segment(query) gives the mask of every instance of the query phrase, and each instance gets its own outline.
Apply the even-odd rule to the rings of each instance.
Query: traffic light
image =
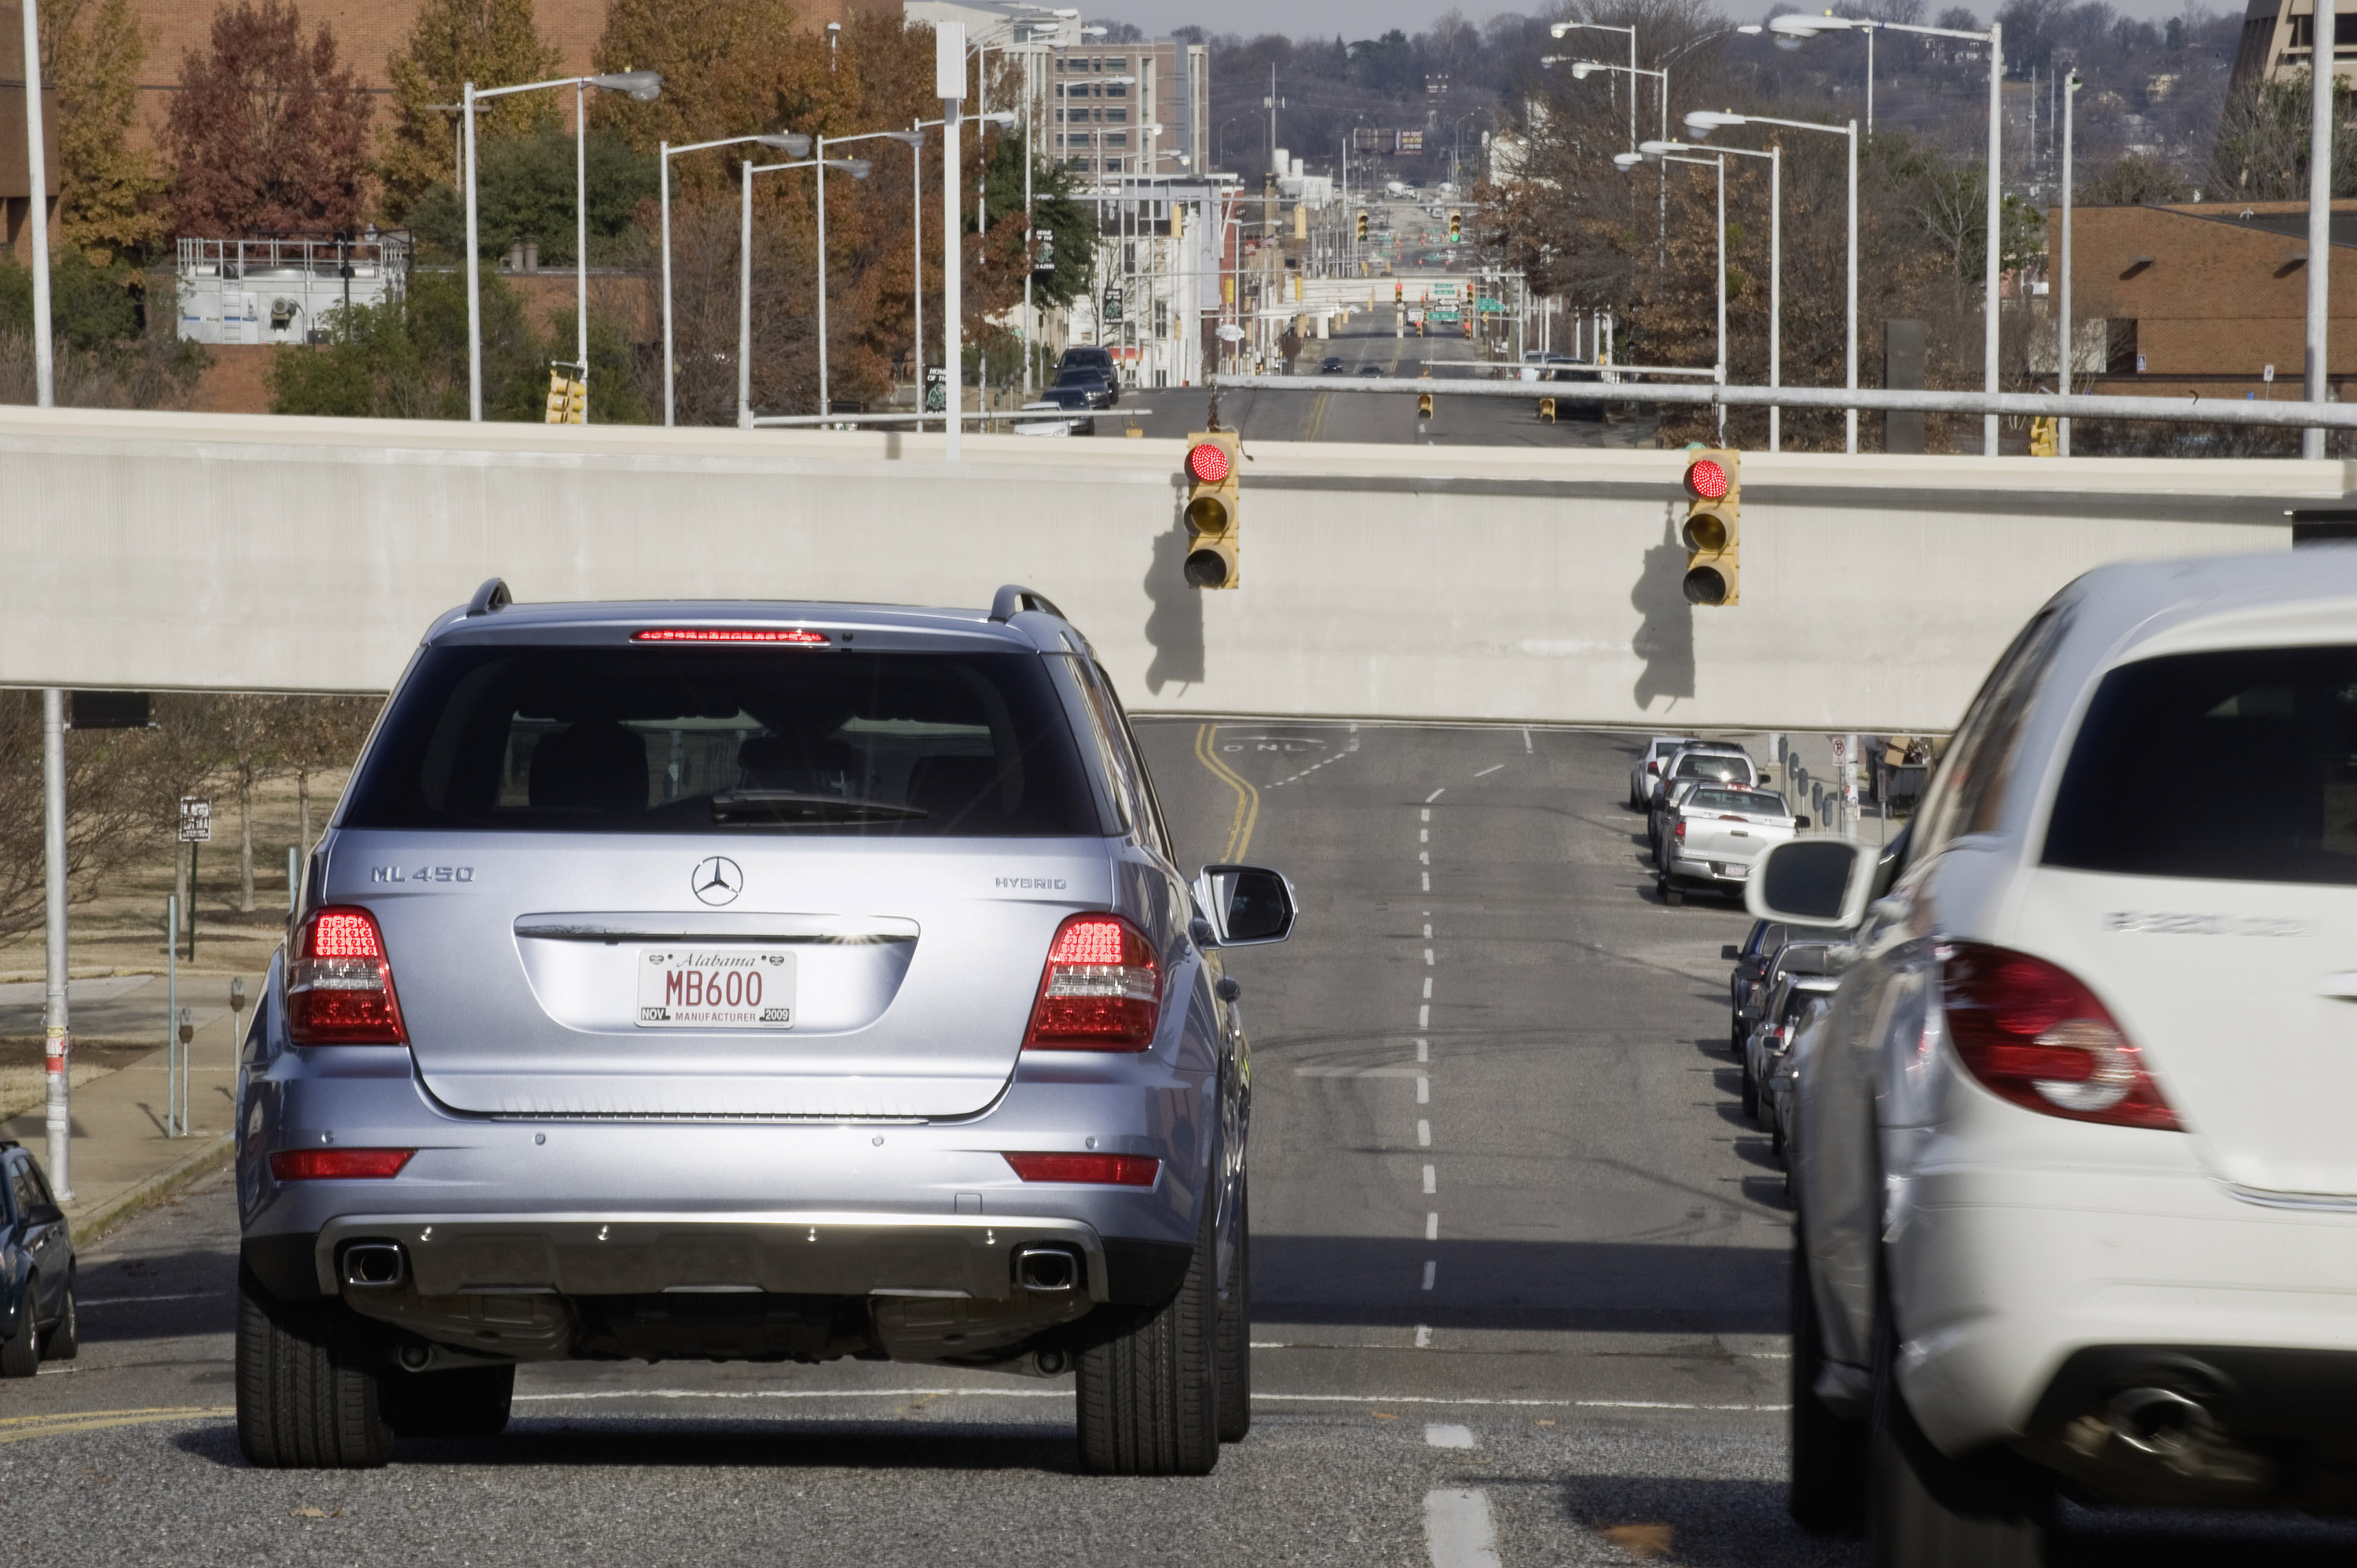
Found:
[[[1395,280],[1394,286],[1394,305],[1404,303],[1404,283]]]
[[[1191,536],[1183,572],[1189,585],[1200,589],[1237,588],[1240,575],[1239,482],[1240,442],[1233,431],[1190,434],[1186,459],[1188,497],[1183,512]]]
[[[544,423],[552,424],[587,424],[587,400],[586,382],[568,378],[563,371],[570,367],[552,368]]]
[[[1417,414],[1418,420],[1428,420],[1434,415],[1434,395],[1428,392],[1419,393]]]
[[[1553,424],[1556,422],[1556,405],[1555,397],[1549,396],[1538,399],[1538,418],[1546,423]]]
[[[1448,215],[1448,243],[1456,244],[1461,242],[1462,231],[1461,211],[1451,209]]]
[[[2032,419],[2029,446],[2029,456],[2055,456],[2059,455],[2059,442],[2056,420],[2050,417],[2042,416]]]
[[[1688,556],[1683,591],[1688,602],[1706,607],[1739,603],[1739,454],[1732,449],[1690,450],[1684,478],[1689,510],[1682,532]]]
[[[1369,214],[1365,209],[1360,209],[1356,215],[1356,240],[1363,242],[1368,238],[1369,229]]]

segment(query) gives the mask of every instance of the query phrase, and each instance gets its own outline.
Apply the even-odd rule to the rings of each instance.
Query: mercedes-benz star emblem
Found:
[[[713,856],[703,860],[694,867],[691,879],[692,889],[699,900],[708,905],[726,905],[735,900],[742,891],[744,881],[742,871],[734,860],[722,856]]]

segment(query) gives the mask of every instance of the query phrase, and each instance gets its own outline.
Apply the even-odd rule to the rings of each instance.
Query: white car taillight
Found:
[[[2184,1130],[2135,1046],[2088,988],[2066,970],[2029,955],[1989,946],[1959,943],[1942,948],[1943,997],[1949,1035],[1965,1066],[1984,1087],[2015,1104],[2059,1117],[2158,1130]]]
[[[406,1036],[380,929],[368,909],[330,906],[316,911],[298,931],[295,950],[286,966],[287,1023],[289,1038],[297,1046],[355,1044],[405,1044]]]
[[[1119,1051],[1143,1051],[1152,1047],[1158,1021],[1161,979],[1149,941],[1133,924],[1113,914],[1082,914],[1066,918],[1052,942],[1024,1042],[1025,1048]]]

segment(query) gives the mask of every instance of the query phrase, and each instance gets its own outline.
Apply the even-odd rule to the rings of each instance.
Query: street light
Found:
[[[1716,381],[1723,386],[1727,371],[1727,285],[1724,152],[1729,149],[1705,148],[1666,140],[1651,140],[1640,144],[1637,150],[1644,158],[1665,162],[1679,162],[1715,168],[1717,176],[1717,343]],[[1718,437],[1723,444],[1726,412],[1724,403],[1717,406]],[[1706,151],[1707,157],[1683,156],[1677,155]],[[1616,156],[1614,162],[1626,172],[1628,167]]]
[[[751,333],[752,176],[759,174],[831,166],[861,180],[867,178],[872,169],[866,159],[813,159],[757,166],[748,159],[741,163],[739,344],[737,372],[739,428],[751,428],[750,378]],[[821,289],[822,350],[823,346],[823,277],[822,255]],[[821,351],[822,387],[823,388],[824,359]],[[829,412],[822,396],[822,413]]]
[[[1627,34],[1630,49],[1629,71],[1633,75],[1638,73],[1637,28],[1633,26],[1625,27],[1580,21],[1561,21],[1550,26],[1550,36],[1559,39],[1574,29],[1610,31]],[[1629,138],[1632,146],[1637,143],[1636,116],[1636,85],[1632,81]],[[1587,72],[1575,69],[1575,76],[1584,78]],[[1663,87],[1666,93],[1666,80],[1664,76]]]
[[[1668,138],[1667,123],[1668,74],[1666,69],[1648,69],[1633,66],[1622,67],[1592,60],[1571,60],[1573,80],[1581,81],[1597,72],[1626,73],[1635,77],[1651,77],[1655,80],[1661,120],[1661,136]],[[1657,196],[1657,274],[1666,263],[1666,168],[1662,169]],[[1635,144],[1634,129],[1636,82],[1631,81],[1631,145]],[[1541,65],[1548,68],[1566,61],[1569,57],[1542,57]]]
[[[1778,47],[1792,49],[1826,32],[1860,29],[1866,33],[1870,51],[1874,31],[1888,30],[1986,43],[1989,53],[1984,359],[1985,390],[1993,396],[1998,389],[1998,273],[2001,216],[2002,27],[1994,22],[1986,33],[1889,22],[1868,22],[1846,17],[1787,15],[1772,18],[1766,27]],[[1998,446],[1998,416],[1991,413],[1984,420],[1985,455],[1996,456]],[[1869,54],[1869,95],[1871,83],[1871,61]]]
[[[826,270],[827,266],[824,175],[829,166],[841,166],[841,161],[826,158],[826,148],[873,139],[892,139],[919,149],[925,139],[920,130],[877,132],[840,137],[818,136],[816,145],[819,156],[809,166],[816,167],[816,230],[818,295],[817,322],[820,414],[830,413]],[[864,171],[855,177],[866,178]]]
[[[673,156],[728,145],[753,144],[783,151],[792,157],[804,157],[811,150],[811,136],[797,133],[780,133],[726,138],[674,147],[666,142],[660,144],[660,165],[663,354],[664,358],[664,426],[674,425],[675,387],[669,165]]]
[[[1813,131],[1846,136],[1848,144],[1847,220],[1846,387],[1853,392],[1858,385],[1857,252],[1858,220],[1857,183],[1858,127],[1855,120],[1839,125],[1698,110],[1684,116],[1684,124],[1699,137],[1706,137],[1714,129],[1758,124]],[[1858,450],[1857,409],[1846,410],[1846,451],[1854,456]],[[1770,408],[1771,450],[1775,449],[1781,410]]]
[[[913,121],[911,133],[905,136],[912,151],[912,290],[914,315],[917,412],[923,413],[925,395],[922,323],[921,156],[925,130],[943,126],[944,119]],[[1016,116],[1010,110],[960,116],[963,123],[985,122],[1005,128],[1014,123]],[[1027,140],[1026,165],[1027,257],[1028,242],[1028,216],[1030,205],[1029,149]],[[1030,278],[1027,265],[1026,283],[1026,343],[1029,343],[1029,315]],[[954,178],[954,171],[945,169],[945,179]],[[1026,387],[1028,391],[1028,371],[1027,349]]]
[[[479,272],[479,232],[476,169],[475,105],[481,100],[541,90],[573,87],[576,95],[576,334],[580,377],[586,396],[588,371],[587,294],[586,131],[586,91],[591,87],[625,92],[638,102],[652,102],[661,94],[662,78],[656,71],[632,71],[561,79],[483,90],[466,81],[462,92],[465,151],[465,222],[469,349],[469,420],[481,421],[481,357]]]
[[[2073,70],[2064,79],[2060,252],[2058,392],[2067,398],[2071,389],[2072,343],[2072,300],[2073,101],[2083,81]],[[2071,421],[2066,417],[2057,421],[2057,454],[2062,456],[2070,456]]]

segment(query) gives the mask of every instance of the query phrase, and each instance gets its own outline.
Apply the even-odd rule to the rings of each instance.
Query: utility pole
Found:
[[[2328,397],[2327,368],[2329,338],[2331,154],[2337,22],[2335,0],[2314,0],[2312,86],[2308,239],[2304,396],[2310,403],[2323,403]],[[2302,458],[2320,461],[2326,455],[2324,429],[2315,426],[2302,431]]]
[[[944,137],[943,219],[943,326],[945,376],[945,459],[952,464],[961,461],[962,373],[962,323],[961,123],[964,92],[965,30],[963,22],[937,24],[936,88],[942,103]]]

